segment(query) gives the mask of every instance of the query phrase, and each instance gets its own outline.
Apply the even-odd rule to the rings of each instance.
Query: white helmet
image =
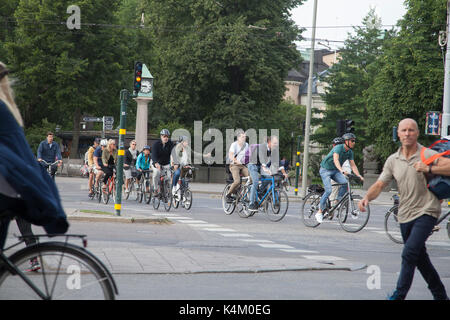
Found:
[[[102,139],[100,143],[101,146],[107,146],[107,139]]]

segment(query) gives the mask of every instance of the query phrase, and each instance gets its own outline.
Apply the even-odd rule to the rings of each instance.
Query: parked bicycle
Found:
[[[196,169],[196,168],[190,166],[186,166],[183,168],[188,170],[188,171],[185,176],[185,177],[179,179],[180,187],[179,191],[174,194],[173,199],[173,205],[175,209],[177,209],[181,202],[181,206],[185,208],[186,210],[190,210],[190,209],[192,205],[192,193],[189,187],[189,183],[192,179],[193,173]]]
[[[370,208],[368,205],[365,212],[359,211],[357,201],[362,200],[360,196],[352,193],[351,184],[351,179],[360,179],[355,175],[351,174],[347,176],[346,175],[347,183],[343,184],[334,184],[331,186],[338,186],[347,185],[347,191],[343,197],[332,207],[330,199],[327,198],[326,207],[323,211],[324,219],[333,220],[335,211],[337,210],[337,218],[342,229],[348,232],[357,232],[363,229],[368,222],[370,214]],[[319,185],[312,185],[308,187],[308,194],[303,199],[301,209],[302,220],[305,226],[314,228],[321,224],[316,220],[315,215],[319,208],[319,203],[323,193],[324,193],[324,188]]]
[[[59,299],[80,300],[86,299],[91,300],[113,300],[118,293],[117,287],[113,277],[105,265],[94,255],[86,249],[87,245],[86,235],[37,235],[17,237],[19,241],[0,251],[0,299],[12,299],[17,300],[32,299],[55,300]],[[31,237],[36,240],[36,244],[25,247],[7,256],[7,251],[24,243],[26,239]],[[38,259],[40,268],[28,272],[29,260]],[[43,242],[41,240],[49,237],[65,237],[64,242],[55,240]],[[82,242],[83,247],[68,242],[69,239],[79,238]],[[0,214],[0,219],[12,219],[13,217],[4,212]]]
[[[270,175],[270,178],[265,178],[261,177],[258,182],[257,195],[257,203],[259,210],[265,212],[270,221],[277,222],[284,218],[287,212],[289,206],[289,202],[287,194],[283,189],[282,182],[284,178],[283,175],[278,174]],[[245,218],[253,216],[257,211],[249,211],[250,201],[250,192],[251,184],[246,183],[242,186],[237,198],[237,203],[238,213],[240,216]],[[265,181],[269,182],[268,186],[263,187]]]
[[[106,204],[108,203],[111,196],[115,199],[116,191],[116,169],[117,168],[113,167],[113,173],[108,179],[106,185],[106,189],[105,191],[102,187],[102,195],[103,203]],[[101,182],[101,180],[99,183],[100,186]]]
[[[149,204],[151,200],[152,196],[153,190],[152,184],[150,176],[150,170],[142,170],[142,175],[137,188],[136,190],[137,194],[137,201],[140,203],[144,200],[146,204]]]
[[[171,171],[170,167],[161,167],[161,174],[158,183],[157,189],[157,193],[153,195],[151,199],[152,205],[155,210],[159,208],[161,200],[163,203],[165,211],[169,211],[172,205],[173,197],[172,199],[171,184]]]
[[[386,212],[385,217],[384,225],[385,231],[389,239],[396,243],[403,244],[403,239],[401,235],[400,224],[397,218],[399,202],[399,196],[395,195],[392,197],[394,201],[394,205]],[[449,216],[446,227],[448,236],[450,239],[450,210],[445,214],[441,215],[432,231],[430,235],[440,230],[439,224],[443,221]]]

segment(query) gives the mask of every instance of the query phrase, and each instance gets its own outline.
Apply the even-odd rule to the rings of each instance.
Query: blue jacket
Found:
[[[37,162],[25,137],[23,130],[16,121],[4,103],[0,99],[0,173],[7,181],[21,196],[24,206],[17,214],[26,220],[37,225],[43,226],[47,233],[65,233],[68,229],[69,225],[61,203],[57,187],[46,170]],[[16,208],[9,208],[13,210]]]
[[[62,158],[60,148],[58,143],[54,141],[53,140],[51,148],[46,139],[39,144],[39,146],[37,152],[37,157],[38,159],[42,159],[49,163],[52,163],[56,161],[54,160],[62,160]]]
[[[150,154],[147,160],[145,157],[145,156],[144,152],[142,152],[138,155],[136,163],[136,169],[148,170],[150,166],[151,158]]]

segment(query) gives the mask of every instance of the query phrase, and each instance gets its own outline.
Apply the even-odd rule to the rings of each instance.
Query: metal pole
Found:
[[[295,186],[294,191],[296,196],[298,193],[298,183],[300,171],[300,149],[301,137],[300,135],[296,138],[298,138],[297,144],[296,161],[295,165],[296,167],[296,171]]]
[[[120,120],[118,150],[118,155],[116,173],[116,180],[117,182],[116,187],[115,210],[116,215],[120,217],[121,207],[122,190],[123,182],[123,165],[125,152],[124,143],[126,131],[126,113],[128,98],[128,91],[124,88],[120,93],[121,106],[120,111]]]
[[[449,42],[450,20],[450,0],[448,0],[447,5],[447,22],[446,35],[447,43],[445,63],[444,84],[443,110],[442,121],[441,136],[446,136],[450,135],[450,75],[450,49]]]
[[[300,195],[303,197],[306,195],[307,183],[307,178],[309,159],[310,128],[311,118],[312,93],[312,89],[314,60],[314,54],[315,38],[316,26],[317,4],[317,0],[314,0],[313,19],[312,31],[311,48],[308,84],[307,103],[306,118],[305,129],[304,152],[303,164],[302,175],[302,186]]]

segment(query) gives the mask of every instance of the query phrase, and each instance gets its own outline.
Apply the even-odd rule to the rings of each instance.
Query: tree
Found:
[[[398,147],[392,143],[392,127],[397,126],[399,121],[406,117],[415,119],[419,125],[420,132],[424,132],[425,116],[426,111],[442,110],[444,69],[441,49],[438,44],[438,32],[446,27],[446,0],[409,0],[404,2],[408,10],[402,20],[398,23],[401,28],[397,36],[384,43],[383,54],[371,67],[371,72],[375,75],[372,84],[366,93],[368,105],[368,129],[367,134],[375,144],[375,149],[377,153],[383,160]],[[421,142],[427,144],[431,139],[421,136]]]
[[[370,86],[373,80],[375,70],[370,67],[382,53],[382,45],[385,40],[393,35],[393,31],[381,30],[381,19],[376,15],[375,10],[371,9],[362,21],[363,27],[354,27],[354,34],[348,37],[340,54],[340,60],[330,68],[323,78],[328,84],[324,98],[327,105],[325,111],[314,110],[323,114],[323,118],[314,118],[312,123],[321,127],[312,135],[312,139],[328,147],[337,134],[336,125],[338,119],[351,119],[355,121],[355,132],[358,142],[355,149],[355,155],[356,163],[361,164],[362,149],[372,141],[368,138],[366,130],[368,123],[368,113],[365,92]],[[329,148],[323,151],[328,152]]]
[[[15,41],[6,44],[13,67],[17,71],[14,75],[18,80],[15,87],[18,105],[21,110],[26,128],[46,117],[51,122],[60,124],[64,127],[72,127],[75,133],[72,144],[71,157],[77,156],[79,124],[83,113],[87,112],[99,115],[115,114],[118,110],[119,100],[119,92],[122,86],[122,66],[127,55],[127,48],[120,29],[116,30],[103,27],[116,21],[115,14],[119,1],[99,0],[61,1],[24,0],[19,3],[14,15],[17,22]],[[69,30],[65,22],[69,16],[66,9],[73,4],[78,5],[81,11],[81,29]]]

